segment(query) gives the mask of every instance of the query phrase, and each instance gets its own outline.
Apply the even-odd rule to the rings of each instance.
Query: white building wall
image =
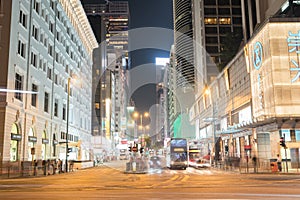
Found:
[[[19,143],[18,160],[24,161],[28,160],[28,133],[32,127],[37,138],[35,145],[35,159],[43,159],[58,158],[59,152],[65,149],[64,145],[57,145],[56,156],[53,155],[53,134],[56,133],[56,140],[64,142],[66,140],[61,138],[61,132],[66,132],[66,120],[63,120],[63,105],[67,103],[67,94],[65,89],[68,77],[75,74],[81,83],[71,82],[72,94],[70,98],[70,112],[69,135],[73,135],[73,139],[71,138],[70,143],[74,141],[75,135],[87,147],[85,152],[89,152],[91,133],[91,89],[92,84],[91,80],[92,66],[92,49],[98,45],[90,27],[85,25],[87,22],[79,0],[71,2],[62,0],[53,2],[57,3],[57,8],[61,17],[55,16],[55,12],[51,9],[49,1],[43,1],[39,3],[39,13],[30,8],[30,1],[19,1],[13,0],[11,19],[9,63],[7,89],[15,89],[15,78],[16,72],[22,76],[23,90],[32,90],[32,83],[38,86],[37,103],[37,107],[31,106],[31,94],[22,94],[22,101],[15,98],[13,93],[8,93],[6,101],[7,102],[4,135],[4,142],[3,161],[10,161],[10,155],[11,129],[14,122],[19,122],[20,126],[19,134],[23,136]],[[27,15],[27,28],[24,28],[19,22],[19,17],[20,9]],[[18,41],[21,40],[26,46],[26,52],[24,59],[18,53]],[[46,157],[42,157],[42,139],[44,130],[49,141],[46,145]],[[44,102],[45,92],[49,92],[49,112],[44,112]],[[38,40],[34,39],[29,32],[33,25],[38,28]],[[31,52],[34,52],[37,56],[36,66],[31,65]],[[58,115],[54,117],[54,104],[56,98],[58,101]],[[59,37],[49,31],[52,22],[55,31],[59,32]],[[53,51],[53,56],[49,56],[49,48],[51,44]],[[51,80],[47,77],[51,68]],[[68,9],[69,18],[64,11]],[[68,34],[67,26],[72,34]],[[47,37],[47,41],[41,39]],[[54,82],[57,75],[57,83]],[[67,49],[71,50],[67,54]],[[54,60],[58,57],[57,61]]]

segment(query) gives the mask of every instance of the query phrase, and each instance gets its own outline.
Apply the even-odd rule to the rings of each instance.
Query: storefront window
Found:
[[[56,146],[58,142],[57,142],[56,138],[56,134],[54,132],[53,137],[53,144],[52,142],[53,146],[53,155],[55,158],[56,154]]]
[[[34,142],[29,140],[28,143],[28,151],[27,149],[28,153],[28,161],[33,161],[34,159],[34,155],[32,155],[32,153],[31,149],[34,148]],[[33,138],[34,134],[34,132],[32,128],[30,129],[28,134],[29,138]]]
[[[42,159],[45,160],[46,158],[46,147],[47,143],[43,142],[47,139],[46,135],[46,131],[43,132],[43,138],[42,136],[43,140],[42,147],[42,153],[41,151],[42,155]]]
[[[281,132],[281,136],[285,138],[285,141],[291,141],[291,137],[290,130],[288,129],[282,129]]]
[[[21,139],[21,135],[18,134],[18,128],[17,124],[13,124],[12,126],[11,133],[10,151],[10,161],[12,161],[13,162],[18,160],[18,141]]]
[[[10,161],[15,162],[13,161],[17,161],[18,144],[18,141],[14,140],[11,140],[10,155]]]
[[[296,141],[300,141],[300,130],[295,130]]]

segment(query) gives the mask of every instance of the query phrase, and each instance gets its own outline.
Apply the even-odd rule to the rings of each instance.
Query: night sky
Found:
[[[150,27],[159,27],[167,29],[173,29],[173,19],[172,0],[129,0],[130,14],[130,31],[137,28]],[[130,68],[138,67],[142,65],[147,65],[148,69],[147,72],[147,76],[151,76],[155,77],[155,57],[169,57],[169,52],[170,48],[173,43],[173,34],[171,37],[165,36],[165,38],[157,38],[161,39],[160,44],[163,50],[155,48],[141,48],[137,50],[129,49],[130,55]],[[156,103],[156,99],[155,84],[148,84],[146,85],[141,85],[141,87],[133,93],[132,98],[134,100],[136,109],[140,112],[148,111],[151,106]],[[132,37],[129,32],[129,45],[133,46],[137,41],[135,40],[136,36]],[[145,33],[145,35],[138,36],[144,40],[149,43],[156,42],[156,41],[149,41]],[[132,77],[133,81],[136,79],[143,78],[139,76],[137,77]],[[155,40],[155,37],[151,39]]]
[[[143,79],[144,76],[155,78],[155,57],[169,57],[169,51],[173,42],[173,12],[172,5],[173,0],[128,0],[129,4],[130,19],[129,22],[129,54],[130,60],[129,62],[131,69],[143,66],[147,65],[146,73],[131,77],[133,82],[135,82],[139,79]],[[151,106],[156,103],[156,99],[155,84],[141,84],[138,90],[132,91],[133,95],[130,95],[134,101],[136,109],[140,112],[148,112]],[[157,29],[165,29],[171,32],[165,35],[155,31],[150,33],[147,30],[136,33],[136,29],[147,29],[147,27],[157,27]],[[89,3],[105,3],[105,0],[81,0],[82,4]],[[150,46],[155,43],[160,45],[156,45],[155,48],[148,48],[147,45],[151,44]],[[126,0],[110,0],[111,4],[115,1],[128,1]],[[141,41],[146,44],[139,45]],[[139,46],[139,48],[133,48],[133,46]]]

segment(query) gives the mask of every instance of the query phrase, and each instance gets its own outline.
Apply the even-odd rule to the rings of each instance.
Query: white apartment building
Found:
[[[92,152],[90,145],[91,140],[92,76],[92,52],[98,45],[85,13],[79,0],[6,0],[0,2],[0,32],[1,46],[0,51],[1,62],[0,87],[9,91],[1,92],[0,107],[0,128],[1,132],[0,141],[0,169],[5,170],[5,164],[8,163],[17,169],[34,160],[60,159],[64,161],[67,157],[66,141],[69,147],[68,160],[89,160]]]

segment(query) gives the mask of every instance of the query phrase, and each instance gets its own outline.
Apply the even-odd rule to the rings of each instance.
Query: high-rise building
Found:
[[[26,167],[30,166],[33,160],[61,159],[65,160],[69,155],[69,159],[80,160],[90,160],[91,126],[91,114],[92,60],[92,52],[98,45],[81,4],[79,0],[70,1],[66,0],[39,1],[33,0],[23,1],[13,0],[0,1],[0,36],[0,52],[1,64],[0,87],[7,89],[1,91],[0,108],[0,127],[1,131],[0,140],[0,170],[4,169],[3,165],[7,163],[14,168]],[[68,154],[66,143],[73,150]]]
[[[115,146],[122,137],[125,137],[126,124],[124,124],[124,118],[126,118],[126,95],[125,91],[126,85],[126,74],[128,55],[128,29],[129,9],[127,1],[104,1],[82,0],[83,5],[94,32],[99,43],[101,43],[100,47],[95,52],[94,57],[93,78],[93,101],[95,105],[93,113],[93,136],[102,136],[101,143],[108,143],[104,141],[109,141],[110,145]],[[107,144],[103,144],[104,148],[108,148]]]
[[[207,84],[211,83],[217,76],[219,72],[218,68],[225,62],[229,62],[229,58],[231,58],[240,46],[241,38],[234,43],[232,48],[224,44],[230,39],[235,39],[242,34],[242,21],[241,0],[187,0],[189,1],[173,0],[174,30],[174,52],[175,60],[172,64],[176,72],[175,80],[176,84],[176,89],[172,91],[176,97],[179,108],[174,116],[181,117],[182,113],[187,113],[187,111],[194,102],[197,97],[198,92],[203,90]],[[174,121],[170,121],[172,128]],[[168,109],[172,110],[173,108]]]

